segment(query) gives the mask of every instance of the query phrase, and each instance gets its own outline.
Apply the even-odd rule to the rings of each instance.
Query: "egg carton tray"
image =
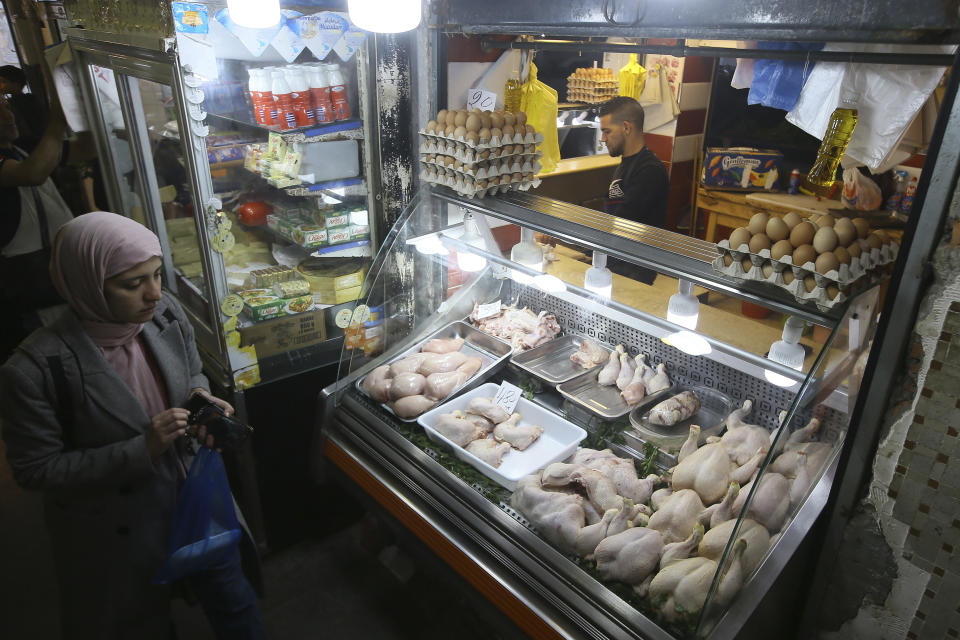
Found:
[[[419,151],[421,155],[440,155],[451,156],[465,163],[471,163],[517,156],[541,157],[542,152],[538,151],[535,144],[525,145],[506,145],[498,148],[479,150],[472,149],[452,144],[437,145],[432,143],[425,143],[420,146]]]
[[[542,167],[538,160],[533,161],[525,160],[522,164],[519,160],[499,162],[492,162],[486,166],[465,164],[458,168],[436,161],[428,161],[422,158],[420,162],[423,169],[428,171],[432,170],[439,174],[442,170],[446,175],[454,177],[458,174],[481,180],[493,177],[516,174],[538,174]]]
[[[618,80],[596,80],[571,76],[568,79],[568,88],[583,88],[587,89],[602,88],[618,88],[619,84]]]
[[[421,180],[431,184],[435,184],[447,187],[459,194],[469,198],[478,198],[514,190],[526,191],[539,186],[541,182],[539,178],[525,179],[492,185],[482,187],[477,180],[469,177],[463,178],[458,182],[455,177],[422,171],[420,175]]]
[[[537,145],[543,142],[544,138],[543,134],[538,132],[521,134],[515,132],[513,136],[500,135],[492,137],[488,142],[482,143],[470,141],[463,136],[447,136],[443,134],[431,133],[422,129],[418,132],[428,143],[432,142],[436,145],[442,145],[456,144],[471,149],[480,151],[497,148],[507,145]]]

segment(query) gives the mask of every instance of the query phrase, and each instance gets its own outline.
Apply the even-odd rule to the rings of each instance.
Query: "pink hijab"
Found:
[[[141,332],[144,324],[119,322],[113,318],[104,295],[105,280],[154,257],[163,256],[158,237],[144,226],[124,216],[108,212],[98,211],[81,215],[61,227],[53,245],[50,267],[51,278],[57,290],[79,316],[84,330],[100,350],[106,359],[141,401],[149,416],[155,416],[166,408],[166,402],[160,381],[152,369],[137,335]]]

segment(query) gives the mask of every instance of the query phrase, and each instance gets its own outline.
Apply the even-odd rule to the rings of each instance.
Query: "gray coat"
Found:
[[[72,629],[69,637],[112,638],[140,638],[169,637],[169,587],[152,586],[153,577],[163,561],[176,501],[177,484],[184,476],[189,454],[181,443],[171,448],[155,465],[148,454],[144,432],[151,422],[142,404],[107,361],[81,327],[78,317],[70,310],[53,324],[30,335],[0,370],[0,413],[7,454],[16,481],[24,488],[44,491],[45,518],[51,535],[61,592],[61,617],[63,629]],[[192,388],[208,386],[194,341],[194,331],[179,305],[165,293],[152,320],[144,326],[142,336],[153,354],[164,382],[170,406],[183,406]],[[46,357],[60,356],[69,393],[69,407],[61,407]],[[57,416],[69,415],[67,434]]]

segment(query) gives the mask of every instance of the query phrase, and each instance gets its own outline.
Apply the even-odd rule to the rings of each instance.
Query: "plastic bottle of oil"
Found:
[[[505,85],[504,96],[504,110],[515,113],[521,111],[522,89],[522,83],[519,77],[519,71],[515,68]]]
[[[816,159],[806,178],[800,183],[800,191],[809,195],[827,196],[831,192],[836,182],[836,176],[839,165],[852,136],[858,120],[858,113],[855,102],[851,100],[844,100],[834,111],[831,116],[821,145]]]

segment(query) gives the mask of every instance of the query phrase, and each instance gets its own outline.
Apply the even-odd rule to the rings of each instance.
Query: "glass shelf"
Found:
[[[254,121],[249,111],[219,114],[211,112],[206,113],[208,118],[214,118],[250,129],[254,129],[270,133],[279,133],[287,142],[318,142],[351,139],[363,139],[363,121],[356,118],[324,124],[314,125],[292,129],[280,129],[279,127],[262,125]]]

